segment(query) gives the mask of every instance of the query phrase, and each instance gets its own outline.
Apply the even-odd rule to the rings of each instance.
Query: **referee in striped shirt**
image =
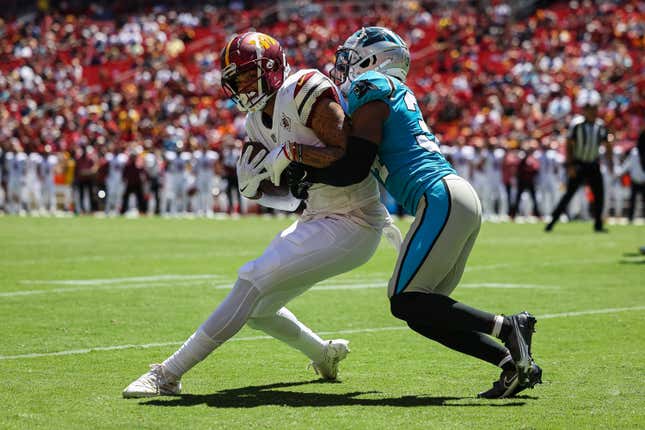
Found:
[[[594,196],[593,213],[595,221],[593,229],[597,232],[605,232],[602,221],[602,213],[604,201],[604,195],[603,180],[599,162],[600,146],[605,145],[605,156],[607,157],[609,172],[613,175],[612,149],[608,140],[608,132],[602,120],[597,118],[600,96],[597,91],[582,89],[578,97],[577,104],[582,110],[583,115],[575,117],[570,127],[567,135],[566,156],[566,161],[568,180],[566,192],[553,212],[551,222],[545,226],[545,231],[550,232],[561,215],[563,214],[578,188],[585,183],[589,184]]]

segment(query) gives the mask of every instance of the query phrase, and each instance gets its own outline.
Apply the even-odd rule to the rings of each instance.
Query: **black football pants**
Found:
[[[590,186],[594,196],[593,213],[595,222],[594,227],[597,230],[601,230],[603,226],[602,221],[602,212],[604,204],[604,188],[602,175],[600,168],[599,163],[595,162],[593,163],[579,163],[575,165],[576,172],[573,177],[569,177],[567,185],[567,189],[557,206],[552,215],[551,225],[555,224],[564,212],[576,192],[580,186],[586,183]]]
[[[480,359],[496,366],[509,354],[508,350],[501,344],[486,334],[491,332],[494,322],[495,315],[475,309],[454,300],[447,296],[433,293],[405,292],[390,297],[391,311],[394,316],[406,322],[412,330],[449,348]]]

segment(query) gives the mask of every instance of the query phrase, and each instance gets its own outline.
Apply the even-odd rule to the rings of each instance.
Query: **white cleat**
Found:
[[[316,373],[318,375],[327,380],[336,380],[338,376],[338,368],[339,362],[346,358],[350,350],[348,345],[349,341],[342,339],[329,340],[324,348],[322,361],[318,362],[312,362],[311,365]]]
[[[153,397],[165,395],[178,395],[181,391],[181,381],[170,376],[159,363],[150,365],[151,370],[140,377],[125,388],[122,394],[124,398],[140,398]]]

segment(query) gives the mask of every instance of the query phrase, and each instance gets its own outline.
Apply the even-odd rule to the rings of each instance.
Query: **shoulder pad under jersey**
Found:
[[[386,101],[390,99],[396,90],[396,83],[394,79],[381,73],[373,71],[368,71],[360,76],[352,82],[348,94],[348,113],[352,113],[361,106],[371,101],[380,100]]]
[[[333,83],[329,78],[319,71],[314,69],[306,69],[297,72],[287,80],[286,85],[293,86],[293,98],[296,111],[301,122],[309,127],[310,123],[310,115],[317,101],[324,96],[331,98],[340,104],[340,100],[337,89]]]

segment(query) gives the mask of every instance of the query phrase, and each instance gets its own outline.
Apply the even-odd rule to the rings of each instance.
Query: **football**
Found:
[[[263,180],[260,184],[257,194],[252,199],[259,199],[262,195],[266,194],[266,195],[279,197],[288,195],[290,192],[285,172],[283,172],[280,182],[280,186],[276,186],[268,179]],[[242,152],[243,154],[250,145],[253,148],[250,159],[252,159],[263,149],[267,151],[267,155],[270,150],[262,142],[254,141],[248,141],[243,145]]]

